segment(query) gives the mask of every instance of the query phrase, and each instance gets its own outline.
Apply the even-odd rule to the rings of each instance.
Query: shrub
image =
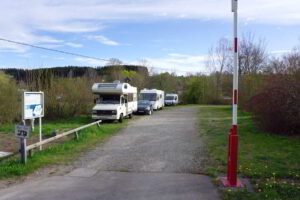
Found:
[[[20,107],[20,102],[21,97],[18,91],[15,81],[7,75],[2,72],[0,72],[0,123],[5,123],[12,122],[17,119],[21,112]]]
[[[183,89],[182,98],[182,99],[184,103],[193,104],[214,104],[220,100],[215,97],[215,90],[216,86],[214,80],[211,76],[207,77],[208,76],[190,76],[192,77],[188,77],[188,78]]]
[[[300,79],[294,76],[290,75],[280,75],[274,76],[267,80],[267,84],[263,88],[258,94],[251,98],[249,108],[254,112],[256,121],[260,126],[266,130],[274,133],[283,134],[300,134]]]
[[[258,94],[258,93],[260,90],[265,84],[268,75],[258,74],[252,74],[250,75],[244,75],[240,76],[239,83],[239,95],[238,102],[240,107],[245,108],[247,107],[247,104],[251,98]]]
[[[58,118],[71,117],[75,115],[86,114],[91,111],[91,107],[93,103],[93,95],[91,91],[91,85],[90,81],[86,78],[57,78],[53,83],[51,87],[45,90],[45,116],[48,118]]]

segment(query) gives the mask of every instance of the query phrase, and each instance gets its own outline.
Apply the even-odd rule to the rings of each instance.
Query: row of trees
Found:
[[[239,104],[242,108],[252,112],[257,125],[266,130],[271,132],[283,134],[299,134],[300,122],[300,47],[295,47],[291,52],[279,57],[273,57],[266,53],[266,46],[264,40],[255,38],[254,34],[249,33],[243,36],[239,46]],[[231,42],[224,38],[219,40],[217,44],[209,50],[209,60],[207,65],[211,70],[215,77],[216,88],[215,99],[221,99],[231,94],[231,83],[228,78],[232,73],[232,57]]]
[[[112,59],[108,66],[100,68],[83,68],[71,67],[33,70],[10,70],[4,71],[15,78],[0,72],[0,123],[17,120],[20,118],[20,93],[18,89],[45,91],[46,99],[46,113],[48,118],[68,117],[80,114],[89,114],[93,103],[93,96],[91,92],[91,87],[94,82],[110,82],[116,80],[130,80],[131,84],[136,86],[140,89],[147,88],[158,88],[170,93],[179,93],[181,102],[187,104],[230,104],[232,93],[232,59],[231,42],[223,37],[215,46],[210,49],[207,65],[211,72],[209,76],[201,74],[186,76],[178,76],[174,73],[149,73],[146,67],[122,65],[122,62],[116,59]],[[267,55],[264,41],[260,39],[257,40],[253,34],[246,34],[241,41],[239,51],[239,105],[255,114],[255,118],[258,125],[267,130],[278,133],[297,133],[300,121],[299,89],[300,83],[300,49],[296,48],[291,52],[281,57],[271,57]]]
[[[94,97],[91,91],[92,84],[96,82],[110,82],[116,80],[129,80],[131,84],[141,89],[146,88],[156,88],[164,90],[167,93],[180,93],[181,102],[187,104],[205,104],[218,103],[218,99],[216,99],[214,93],[214,76],[197,75],[185,76],[176,76],[176,74],[165,73],[149,75],[143,71],[126,70],[123,66],[110,66],[109,71],[101,75],[102,76],[92,73],[86,74],[81,77],[60,77],[48,71],[48,69],[27,72],[27,75],[25,79],[17,81],[11,76],[2,72],[0,75],[0,124],[8,122],[20,121],[21,107],[21,93],[23,90],[36,91],[44,91],[45,95],[45,107],[46,118],[62,118],[71,117],[75,115],[90,114]]]

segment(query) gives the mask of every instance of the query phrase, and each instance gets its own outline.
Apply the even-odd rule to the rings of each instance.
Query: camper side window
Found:
[[[96,104],[100,104],[101,102],[100,98],[96,98],[95,101]]]
[[[128,94],[127,99],[128,97],[128,102],[132,102],[133,100],[133,93],[129,93],[131,94]]]
[[[133,95],[133,101],[137,101],[137,94],[135,92]]]
[[[126,100],[123,96],[121,99],[121,103],[123,104],[126,103]]]

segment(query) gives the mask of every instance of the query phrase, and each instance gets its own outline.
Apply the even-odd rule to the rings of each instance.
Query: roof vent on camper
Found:
[[[120,80],[116,80],[114,81],[113,82],[113,83],[117,83],[118,84],[122,82]]]

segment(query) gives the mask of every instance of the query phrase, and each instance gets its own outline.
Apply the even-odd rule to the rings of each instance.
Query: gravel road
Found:
[[[144,116],[136,120],[130,122],[127,128],[123,129],[118,135],[113,136],[110,140],[91,151],[75,162],[75,169],[66,175],[41,178],[40,180],[31,181],[20,184],[0,191],[0,200],[12,199],[20,199],[24,200],[31,199],[68,199],[72,200],[79,199],[136,200],[142,199],[173,200],[182,199],[197,200],[210,200],[219,199],[216,188],[212,184],[210,178],[205,176],[201,175],[202,162],[204,158],[203,153],[203,145],[197,129],[197,107],[178,107],[155,112],[152,116]]]

